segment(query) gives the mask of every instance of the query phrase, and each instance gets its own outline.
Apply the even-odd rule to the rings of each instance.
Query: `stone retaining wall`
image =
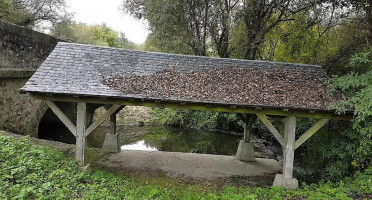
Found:
[[[31,69],[36,70],[40,65],[46,58],[54,48],[59,41],[62,41],[51,36],[23,27],[4,21],[0,20],[0,68],[17,69]]]
[[[4,130],[21,134],[28,134],[33,136],[37,136],[39,123],[47,108],[45,104],[40,101],[33,100],[24,94],[19,94],[19,90],[27,81],[55,47],[60,40],[48,35],[4,21],[0,20],[0,130]]]

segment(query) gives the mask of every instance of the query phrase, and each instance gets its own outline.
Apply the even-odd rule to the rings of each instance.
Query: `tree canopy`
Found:
[[[42,23],[48,23],[55,24],[69,18],[70,14],[71,13],[67,13],[65,0],[0,0],[0,19],[12,22],[20,25],[30,27],[41,26]]]
[[[121,48],[135,49],[135,44],[127,39],[124,33],[119,33],[113,30],[105,24],[97,25],[89,25],[82,23],[77,23],[69,21],[65,21],[56,25],[51,31],[51,34],[56,37],[65,40],[69,42],[85,44],[88,44]]]

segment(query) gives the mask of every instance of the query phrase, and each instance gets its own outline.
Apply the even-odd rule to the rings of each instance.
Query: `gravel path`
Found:
[[[148,172],[155,171],[160,171],[173,176],[180,177],[201,178],[206,179],[227,178],[233,176],[263,176],[269,174],[274,174],[281,170],[281,168],[278,162],[272,159],[267,159],[257,158],[255,162],[245,162],[239,161],[234,157],[228,156],[204,154],[188,153],[171,152],[151,151],[122,151],[119,153],[110,155],[107,159],[103,160],[100,164],[112,169],[120,170],[121,169],[125,169],[137,171],[144,171]]]

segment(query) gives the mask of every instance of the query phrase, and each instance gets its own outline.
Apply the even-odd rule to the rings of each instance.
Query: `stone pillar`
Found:
[[[120,152],[120,146],[119,142],[118,135],[116,132],[116,116],[117,112],[114,112],[114,113],[110,115],[110,133],[106,134],[103,146],[103,151],[109,153],[115,153]]]
[[[286,143],[284,154],[283,167],[283,173],[281,174],[277,174],[274,181],[273,186],[277,186],[286,188],[290,189],[294,189],[298,188],[298,180],[294,178],[293,179],[293,174],[294,152],[295,135],[296,127],[296,117],[292,116],[288,116],[290,117],[286,117],[285,122],[285,128],[284,126],[285,132],[284,139]]]
[[[236,158],[241,161],[248,161],[250,162],[255,161],[253,144],[250,140],[251,134],[251,130],[255,121],[257,117],[256,115],[249,115],[251,116],[246,115],[242,115],[241,117],[245,124],[244,125],[244,139],[242,140],[240,140],[238,148],[236,155]]]

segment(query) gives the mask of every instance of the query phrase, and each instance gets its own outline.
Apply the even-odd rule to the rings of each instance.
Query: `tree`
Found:
[[[231,34],[235,27],[235,23],[234,23],[239,4],[242,1],[238,0],[225,0],[223,1],[215,1],[212,5],[212,15],[211,19],[209,23],[209,27],[211,38],[217,51],[217,54],[222,58],[229,58],[234,48],[231,47],[232,37],[231,39]]]
[[[206,43],[207,37],[207,23],[209,11],[211,4],[211,0],[204,0],[200,1],[194,0],[181,1],[163,0],[149,0],[137,1],[127,0],[123,2],[126,10],[137,18],[145,18],[149,23],[151,33],[149,37],[152,44],[156,47],[163,51],[177,53],[182,53],[198,55],[206,55],[206,51],[207,47]]]
[[[67,21],[60,23],[54,27],[51,31],[51,35],[64,40],[71,42],[84,44],[88,44],[113,47],[122,48],[135,49],[135,43],[131,42],[126,38],[124,33],[118,33],[111,29],[106,24],[96,25],[87,25],[83,23],[78,23]]]
[[[210,48],[217,51],[217,54],[221,57],[229,57],[231,52],[229,47],[232,22],[231,15],[235,6],[238,5],[239,0],[183,0],[179,1],[163,0],[123,0],[123,9],[131,14],[135,17],[141,19],[146,19],[149,23],[151,31],[148,42],[157,49],[161,51],[176,53],[191,54],[204,56],[210,53]]]
[[[0,0],[0,17],[5,20],[24,26],[31,27],[39,26],[43,23],[48,23],[55,24],[64,20],[71,16],[66,10],[65,0]]]
[[[306,0],[308,1],[286,0],[244,0],[240,13],[240,20],[244,23],[245,27],[245,42],[242,46],[244,49],[244,59],[257,59],[259,54],[259,50],[261,46],[264,42],[267,34],[280,24],[284,22],[294,21],[296,14],[301,13],[306,13],[312,8],[317,5],[321,4],[324,1]],[[318,15],[315,13],[312,15],[316,18]]]
[[[153,46],[161,51],[177,53],[200,55],[213,55],[215,51],[219,57],[230,57],[233,51],[244,51],[243,55],[239,58],[252,59],[259,59],[259,51],[265,41],[266,35],[281,23],[295,20],[296,13],[311,13],[308,11],[317,5],[325,7],[322,0],[317,1],[313,0],[302,1],[294,0],[201,0],[203,1],[189,0],[174,1],[166,0],[123,0],[123,9],[137,18],[148,20],[151,31],[148,42]],[[313,11],[309,16],[313,22],[320,19],[318,12]],[[244,38],[240,35],[236,35],[237,33],[242,34]],[[233,43],[238,44],[233,46]]]
[[[357,150],[359,163],[367,162],[370,166],[372,151],[372,49],[368,49],[363,52],[355,54],[351,59],[348,66],[351,72],[347,75],[340,77],[335,76],[333,83],[336,90],[343,92],[348,98],[335,105],[335,108],[342,112],[348,108],[355,108],[354,128],[361,137],[359,148]]]

